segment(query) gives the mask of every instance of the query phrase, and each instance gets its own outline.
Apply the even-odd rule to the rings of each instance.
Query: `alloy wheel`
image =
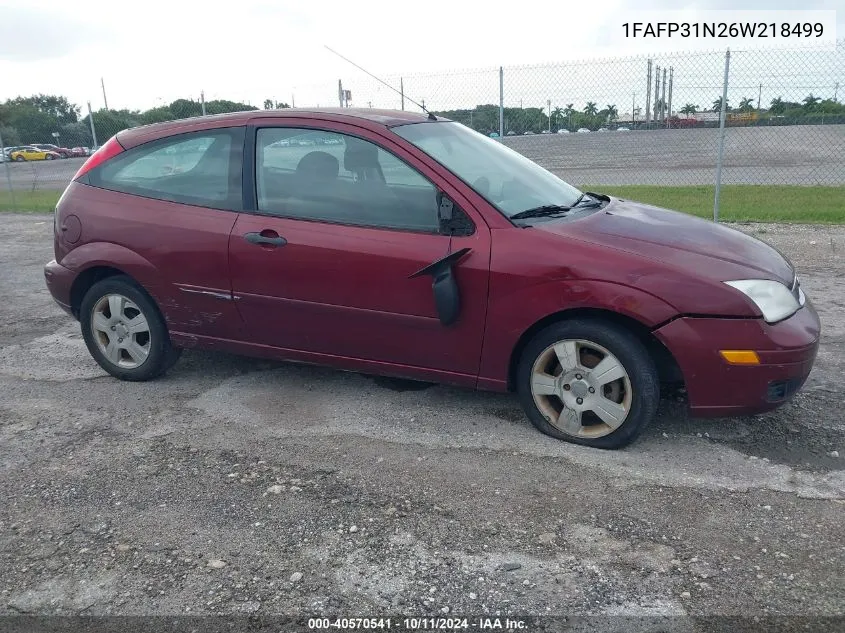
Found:
[[[92,311],[91,328],[94,340],[105,358],[115,366],[127,369],[134,369],[143,364],[149,355],[151,347],[151,337],[149,324],[146,317],[135,303],[125,296],[118,294],[106,294],[95,303]]]
[[[633,392],[629,375],[617,357],[604,347],[588,340],[578,339],[566,339],[551,345],[538,355],[532,367],[531,376],[531,394],[538,409],[551,425],[561,432],[575,437],[598,438],[612,433],[624,423],[631,409]]]

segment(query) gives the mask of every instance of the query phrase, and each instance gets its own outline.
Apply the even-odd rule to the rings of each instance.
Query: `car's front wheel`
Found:
[[[603,449],[620,448],[632,442],[654,416],[659,402],[659,383],[657,370],[645,346],[629,331],[612,323],[596,320],[574,319],[552,324],[538,333],[525,347],[517,369],[517,391],[524,409],[532,423],[542,432],[559,439]]]
[[[53,156],[49,154],[48,154],[46,155],[45,156],[45,160],[52,160],[53,158]]]
[[[178,359],[181,350],[172,346],[164,320],[149,295],[130,278],[125,276],[115,276],[100,281],[93,285],[84,296],[80,309],[80,320],[83,337],[90,353],[102,368],[113,376],[126,381],[145,381],[159,376],[168,370]]]
[[[26,160],[25,157],[18,155],[15,159],[16,162],[23,162]]]

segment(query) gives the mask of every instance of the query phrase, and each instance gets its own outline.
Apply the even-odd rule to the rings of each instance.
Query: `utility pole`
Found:
[[[104,84],[104,80],[101,76],[101,83],[104,101],[104,106],[107,111],[108,109],[107,99],[106,96],[106,92]]]
[[[295,96],[292,92],[291,99],[291,107],[294,108],[295,108]]]
[[[652,61],[649,57],[647,68],[646,96],[645,110],[646,118],[646,123],[647,127],[650,127],[650,120],[651,116],[650,112],[651,102],[651,88],[652,66]]]
[[[400,86],[401,106],[401,110],[405,111],[404,110],[405,108],[404,97],[404,91],[403,78],[400,77]]]
[[[836,102],[837,102],[837,96],[838,92],[839,82],[836,82],[834,89],[833,101]]]
[[[661,124],[666,118],[666,88],[667,74],[667,70],[664,66],[663,70],[662,83],[662,90],[661,97],[660,108]]]
[[[669,72],[668,102],[667,107],[668,114],[667,119],[667,128],[671,127],[672,107],[673,76],[673,67],[670,67]]]
[[[8,161],[4,160],[3,165],[4,170],[6,176],[7,184],[10,194],[12,202],[12,208],[17,210],[16,204],[16,200],[9,169],[8,165]],[[2,136],[0,133],[0,152],[5,152],[5,147],[2,140]]]
[[[659,65],[655,65],[654,94],[654,120],[656,124],[659,120],[658,114],[659,100],[660,72]]]
[[[550,134],[551,132],[551,100],[547,100],[547,104],[549,112],[548,131]]]
[[[204,91],[201,91],[201,106],[202,116],[206,116],[206,108],[204,95]]]
[[[500,65],[499,74],[499,136],[502,141],[505,134],[504,107],[504,82],[503,67]]]
[[[344,105],[343,100],[344,102],[344,94],[342,84],[342,82],[339,78],[338,83],[338,88],[339,106],[342,108]]]
[[[98,146],[95,128],[91,106],[90,101],[87,102],[89,117],[89,122],[92,135],[93,144],[95,148]]]
[[[762,84],[759,84],[758,90],[758,94],[757,109],[759,111],[761,107],[761,102]]]
[[[636,128],[635,127],[635,116],[636,107],[635,102],[636,104],[636,92],[632,92],[632,129]]]
[[[719,222],[721,178],[723,160],[725,133],[725,123],[727,104],[727,97],[729,77],[730,55],[729,47],[726,51],[722,98],[721,96],[720,118],[719,137],[716,178],[715,187],[713,218],[715,222]]]

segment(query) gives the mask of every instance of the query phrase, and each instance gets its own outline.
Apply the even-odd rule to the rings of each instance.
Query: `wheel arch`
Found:
[[[508,365],[507,386],[508,391],[515,391],[517,367],[524,349],[536,334],[553,323],[579,318],[601,321],[622,327],[634,334],[643,343],[657,368],[662,383],[683,383],[683,376],[679,366],[671,352],[652,332],[648,326],[634,318],[614,311],[600,308],[577,307],[559,311],[545,316],[534,323],[523,332],[512,349]]]

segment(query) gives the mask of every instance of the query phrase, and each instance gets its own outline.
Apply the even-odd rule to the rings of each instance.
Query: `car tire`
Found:
[[[21,156],[17,156],[15,159],[16,162],[23,162],[26,160],[25,157]]]
[[[48,154],[46,155],[45,156],[45,160],[53,160],[53,159],[52,155]]]
[[[516,373],[516,389],[522,406],[530,420],[538,430],[552,437],[574,443],[602,449],[618,449],[630,444],[655,416],[659,402],[660,392],[658,372],[652,359],[642,342],[628,330],[605,320],[572,319],[553,323],[536,334],[528,343],[521,354]]]
[[[172,345],[165,322],[153,299],[131,277],[120,275],[107,278],[94,284],[85,294],[80,307],[80,322],[83,337],[90,354],[105,371],[119,379],[129,381],[146,381],[161,376],[174,365],[181,355],[181,350]]]

